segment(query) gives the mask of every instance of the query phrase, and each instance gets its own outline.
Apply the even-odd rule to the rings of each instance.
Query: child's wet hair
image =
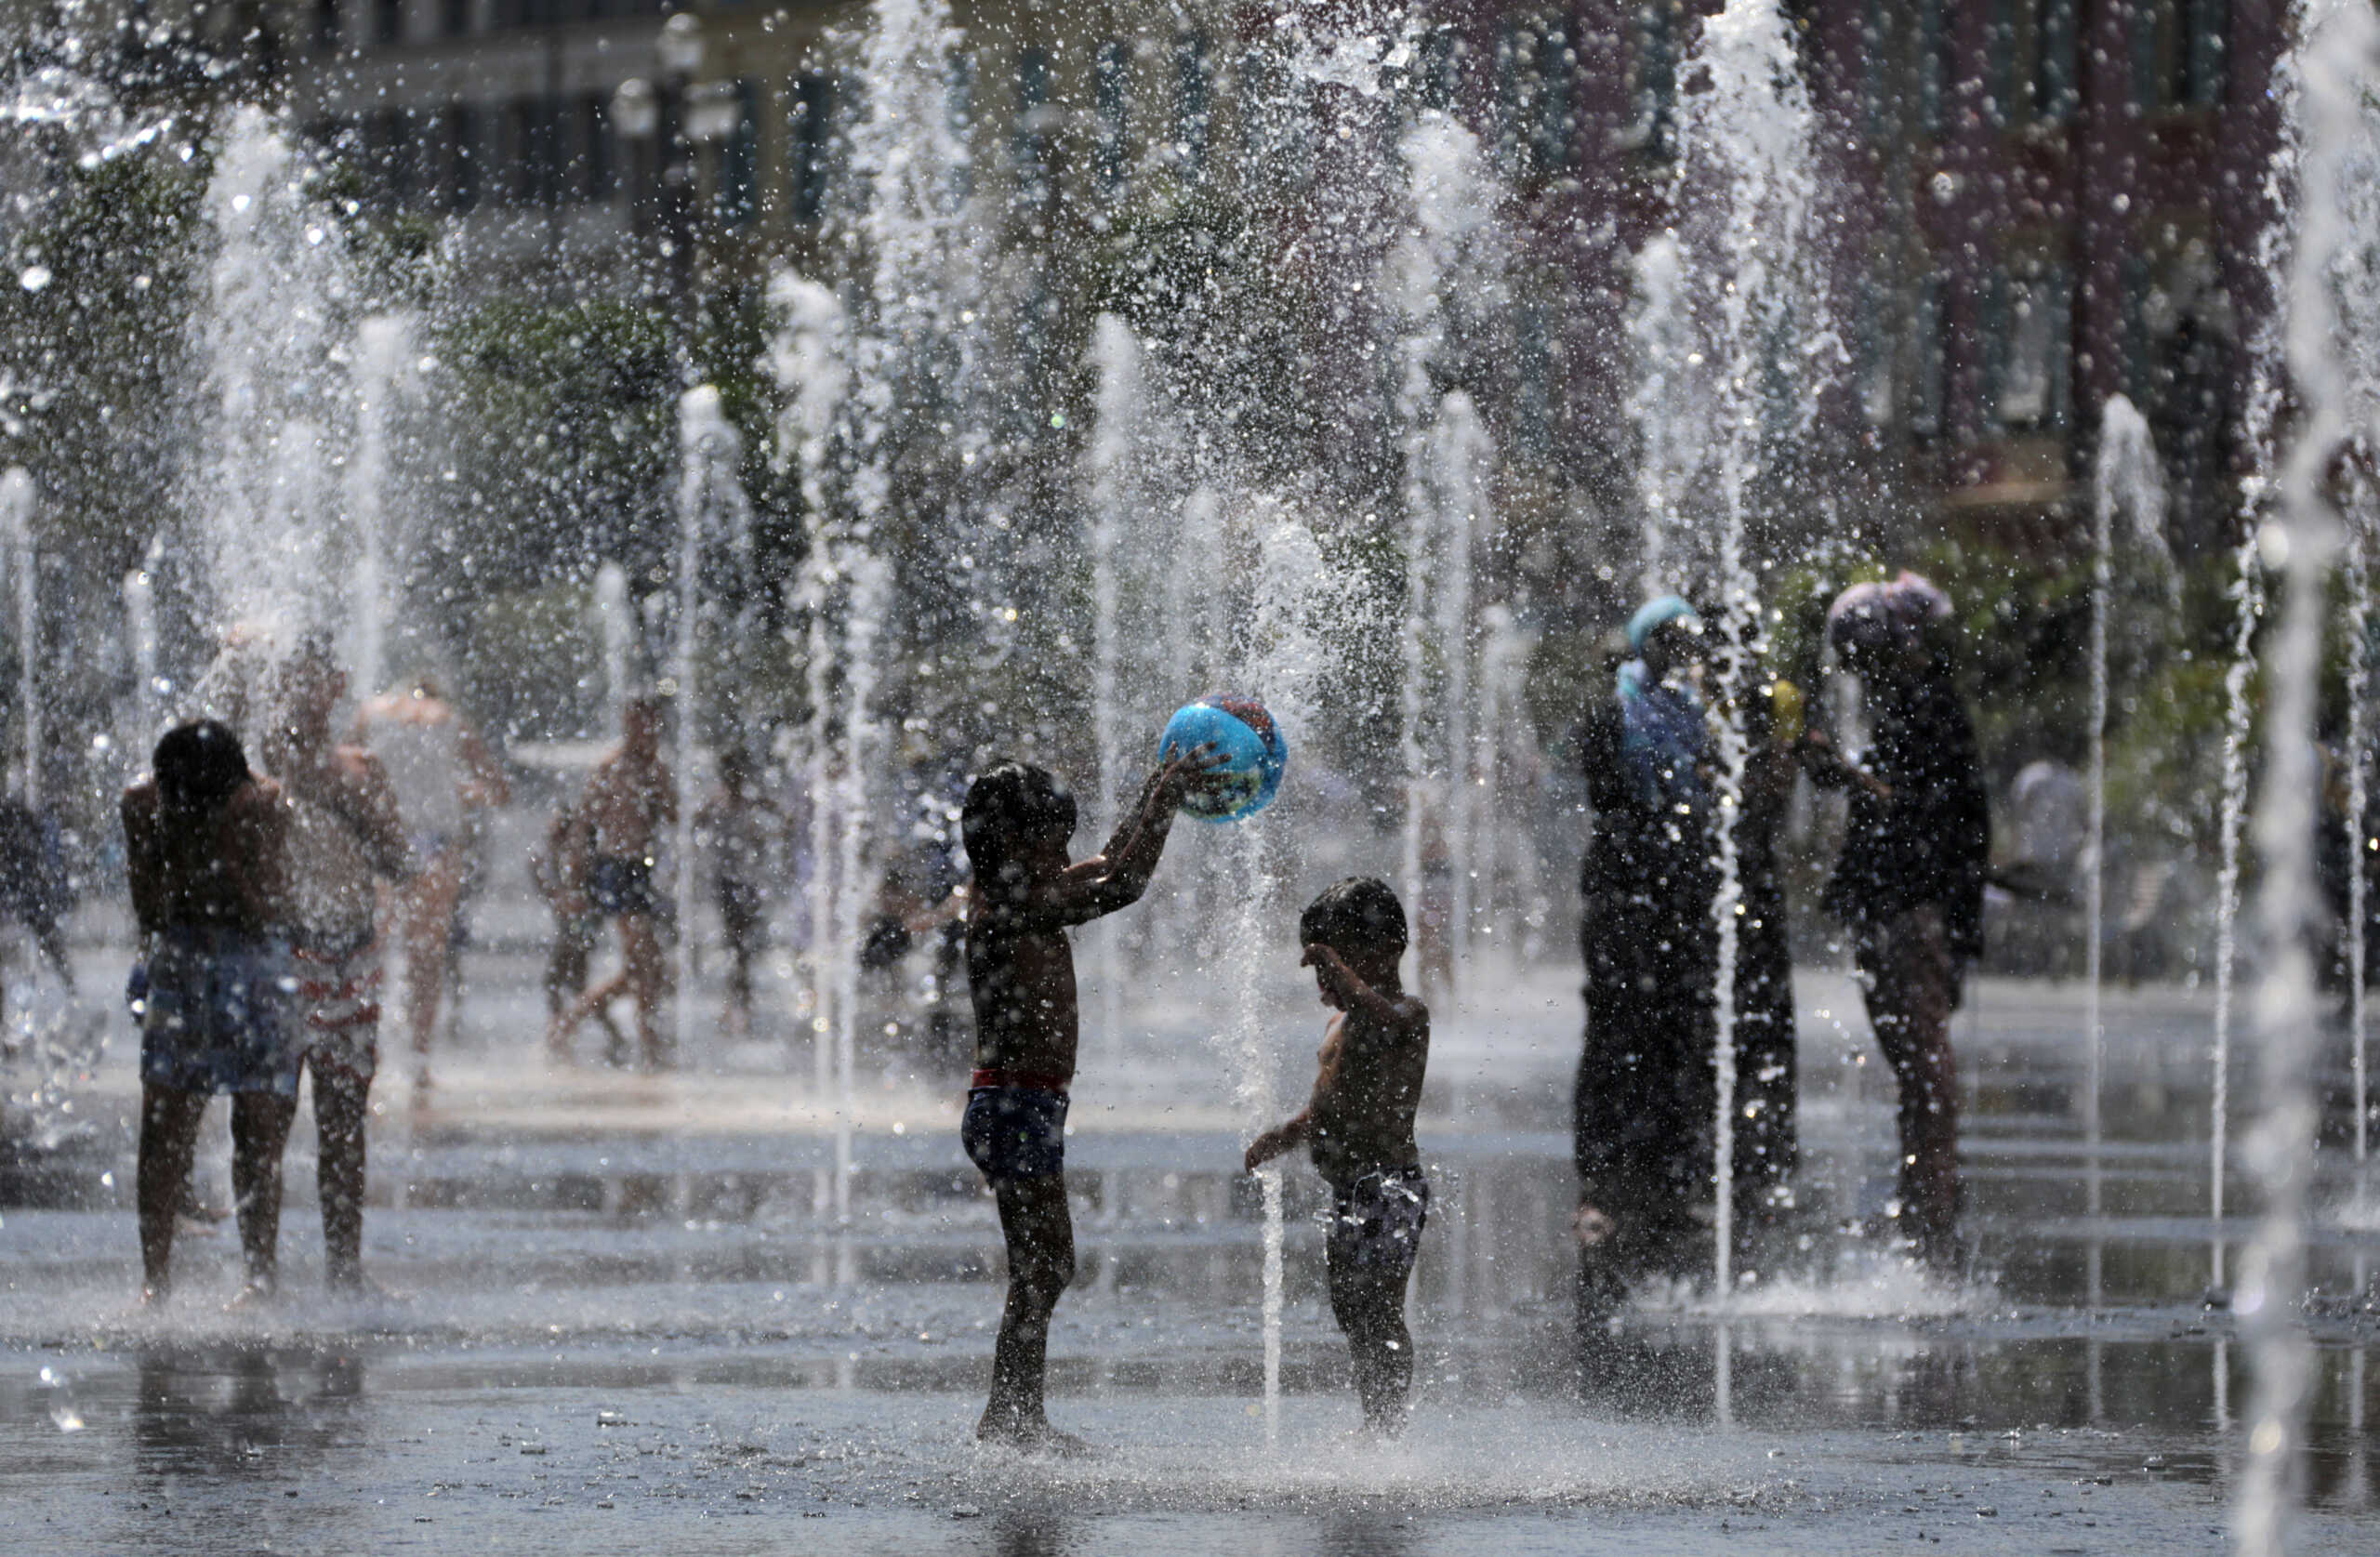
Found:
[[[1349,877],[1331,885],[1302,912],[1299,928],[1301,945],[1322,944],[1338,951],[1401,955],[1408,943],[1408,920],[1398,897],[1385,882],[1376,877]]]
[[[1011,760],[999,763],[975,779],[969,788],[961,811],[962,838],[979,884],[996,881],[1026,843],[1045,839],[1063,841],[1073,835],[1078,818],[1072,793],[1051,772],[1037,765]]]
[[[245,753],[236,734],[226,725],[211,719],[180,723],[159,739],[152,754],[152,771],[162,809],[178,821],[193,824],[214,815],[250,777]]]

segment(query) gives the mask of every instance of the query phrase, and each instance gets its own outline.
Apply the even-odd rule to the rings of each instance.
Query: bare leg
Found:
[[[977,1430],[978,1439],[1036,1446],[1078,1447],[1074,1441],[1054,1432],[1046,1419],[1044,1394],[1048,1334],[1055,1302],[1074,1278],[1076,1265],[1073,1232],[1064,1176],[1059,1173],[1000,1181],[994,1186],[1010,1264],[1007,1296],[996,1346],[991,1396]]]
[[[259,1092],[234,1095],[231,1116],[233,1187],[248,1289],[269,1294],[277,1287],[277,1246],[283,1188],[282,1157],[296,1108],[295,1099]]]
[[[668,1068],[675,1057],[669,1054],[658,1026],[659,1006],[670,991],[668,963],[654,917],[648,914],[628,914],[620,919],[625,975],[635,996],[635,1017],[638,1037],[646,1067],[656,1070]]]
[[[608,1031],[615,1031],[606,1009],[610,1003],[632,989],[630,975],[624,970],[588,990],[558,1017],[549,1031],[549,1045],[557,1049],[566,1049],[578,1027],[591,1018],[601,1021]]]
[[[1958,1101],[1955,1057],[1949,1041],[1952,990],[1957,975],[1947,947],[1939,909],[1927,904],[1897,917],[1881,932],[1871,955],[1869,1009],[1877,1041],[1897,1079],[1901,1162],[1898,1184],[1903,1212],[1923,1259],[1938,1269],[1954,1270],[1958,1255],[1957,1231],[1964,1194],[1958,1158]]]
[[[557,1059],[567,1061],[571,1058],[570,1041],[584,1015],[565,1026],[563,1020],[586,991],[594,939],[587,931],[585,915],[573,912],[557,914],[555,936],[543,982],[549,1022],[548,1036],[549,1048]]]
[[[369,1082],[338,1066],[323,1064],[319,1057],[310,1060],[318,1137],[318,1186],[324,1238],[326,1285],[334,1291],[352,1293],[363,1289],[360,1257],[367,1154],[366,1129]]]
[[[1329,1262],[1329,1288],[1333,1313],[1349,1341],[1355,1385],[1368,1429],[1393,1437],[1405,1428],[1413,1364],[1412,1341],[1405,1321],[1406,1273],[1366,1269],[1342,1257]]]
[[[162,1302],[169,1293],[171,1255],[177,1219],[188,1189],[197,1131],[208,1100],[206,1095],[144,1084],[135,1191],[144,1273],[143,1301],[152,1304]]]
[[[453,922],[461,886],[461,858],[452,846],[431,860],[405,895],[403,938],[407,962],[406,1015],[414,1050],[419,1058],[416,1085],[427,1086],[428,1063],[444,989]]]

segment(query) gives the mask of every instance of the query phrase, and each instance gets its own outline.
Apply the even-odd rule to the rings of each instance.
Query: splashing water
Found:
[[[342,500],[324,451],[350,428],[357,402],[342,369],[351,331],[346,316],[356,301],[339,231],[312,204],[317,173],[261,110],[244,107],[231,117],[207,192],[206,210],[217,239],[207,304],[196,317],[196,340],[212,400],[211,456],[199,472],[195,505],[205,521],[218,626],[247,625],[271,642],[284,644],[337,615],[335,516]]]
[[[703,711],[700,674],[706,613],[704,583],[707,556],[712,545],[723,538],[734,552],[749,584],[750,511],[738,478],[742,441],[725,416],[718,389],[703,385],[683,393],[679,405],[681,476],[678,505],[677,604],[670,676],[678,706],[674,759],[681,796],[672,845],[675,855],[674,902],[678,929],[674,949],[674,1047],[681,1064],[689,1061],[695,1023],[693,1000],[695,943],[696,871],[694,814]],[[723,659],[732,662],[745,646],[739,641]]]
[[[1704,22],[1698,51],[1710,88],[1681,99],[1677,163],[1668,197],[1677,225],[1638,257],[1645,289],[1632,329],[1647,367],[1631,403],[1646,449],[1643,473],[1645,578],[1669,588],[1705,585],[1718,602],[1721,717],[1713,720],[1717,745],[1714,832],[1717,887],[1711,908],[1715,942],[1714,1290],[1724,1296],[1733,1287],[1736,1081],[1736,972],[1743,901],[1736,832],[1750,750],[1740,703],[1763,643],[1751,537],[1760,501],[1754,482],[1771,472],[1774,449],[1807,434],[1818,396],[1805,393],[1781,402],[1766,390],[1775,360],[1793,362],[1792,382],[1844,354],[1808,273],[1814,258],[1815,122],[1788,26],[1775,0],[1735,0]],[[1715,553],[1705,559],[1679,555],[1682,518],[1715,496]],[[1717,297],[1705,313],[1693,309],[1699,297]]]
[[[20,759],[18,780],[24,803],[37,808],[41,803],[41,711],[43,705],[36,687],[40,663],[38,561],[33,523],[38,497],[31,475],[20,467],[0,473],[0,544],[5,544],[16,615],[14,637],[17,650]]]
[[[2165,501],[2162,472],[2148,424],[2127,398],[2110,396],[2103,408],[2099,451],[2096,467],[2092,625],[2090,633],[2091,719],[2085,866],[2084,1078],[2081,1100],[2086,1151],[2086,1207],[2095,1223],[2103,1212],[2102,1105],[2105,1035],[2102,1008],[2107,818],[2107,739],[2109,713],[2109,627],[2117,603],[2113,569],[2118,544],[2116,519],[2121,510],[2133,546],[2163,560],[2165,578],[2174,579],[2163,534]],[[2102,1293],[2103,1240],[2094,1235],[2086,1247],[2086,1300],[2096,1307]]]
[[[1091,686],[1100,818],[1110,829],[1118,824],[1124,763],[1119,683],[1123,655],[1118,552],[1128,517],[1139,505],[1133,468],[1138,462],[1147,393],[1141,346],[1121,318],[1104,313],[1095,323],[1091,354],[1098,379],[1093,438],[1086,454],[1090,467],[1092,655]],[[1111,1055],[1122,1048],[1123,921],[1112,915],[1098,927],[1098,961],[1102,1038]]]
[[[2229,590],[2234,605],[2230,664],[2227,668],[2218,861],[2209,1157],[2210,1286],[2218,1292],[2225,1287],[2227,1254],[2224,1222],[2229,1136],[2230,1049],[2236,996],[2239,910],[2255,673],[2254,637],[2267,607],[2259,530],[2275,491],[2277,436],[2285,382],[2283,310],[2277,306],[2264,313],[2249,343],[2249,385],[2242,407],[2242,442],[2253,463],[2241,478],[2234,578]],[[2261,193],[2268,218],[2255,241],[2255,261],[2279,297],[2286,287],[2288,254],[2295,232],[2294,170],[2301,145],[2299,80],[2294,52],[2284,51],[2276,61],[2269,91],[2280,106],[2280,139],[2265,175]]]
[[[2297,1464],[2304,1448],[2312,1349],[2299,1310],[2306,1291],[2306,1214],[2317,1119],[2310,1075],[2320,1005],[2306,905],[2316,898],[2312,849],[2319,783],[2314,746],[2327,572],[2336,556],[2339,529],[2324,491],[2328,468],[2349,428],[2331,267],[2347,239],[2341,218],[2341,196],[2362,93],[2380,61],[2380,21],[2362,7],[2341,7],[2303,28],[2299,59],[2302,147],[2296,168],[2299,224],[2288,270],[2286,362],[2306,412],[2281,473],[2282,518],[2264,531],[2266,550],[2284,577],[2283,615],[2271,657],[2272,703],[2265,799],[2256,815],[2256,838],[2266,869],[2258,907],[2269,964],[2255,1003],[2263,1063],[2263,1108],[2246,1147],[2267,1198],[2255,1236],[2245,1251],[2236,1302],[2254,1372],[2247,1457],[2233,1520],[2238,1547],[2246,1557],[2269,1557],[2288,1550],[2297,1511]]]
[[[391,524],[387,504],[392,482],[390,441],[397,397],[404,389],[405,365],[411,354],[411,322],[401,315],[381,315],[364,320],[356,330],[353,382],[355,442],[348,463],[344,495],[348,517],[356,531],[351,590],[351,644],[348,653],[356,686],[368,697],[385,689],[387,683],[386,641],[389,621]]]

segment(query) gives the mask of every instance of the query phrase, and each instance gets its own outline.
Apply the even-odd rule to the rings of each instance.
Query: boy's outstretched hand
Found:
[[[1289,1127],[1284,1126],[1262,1132],[1247,1148],[1244,1157],[1244,1170],[1252,1173],[1267,1162],[1285,1154],[1297,1144],[1298,1133]]]
[[[1224,765],[1228,759],[1211,741],[1194,747],[1178,750],[1161,765],[1152,783],[1152,794],[1157,802],[1169,811],[1178,808],[1189,792],[1211,772]]]

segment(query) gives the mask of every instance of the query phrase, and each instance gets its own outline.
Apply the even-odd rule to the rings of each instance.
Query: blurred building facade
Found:
[[[2148,413],[2168,467],[2177,550],[2202,550],[2230,532],[2251,337],[2271,305],[2257,251],[2280,116],[2271,85],[2285,8],[2220,0],[1787,0],[1821,134],[1833,308],[1854,361],[1827,398],[1820,424],[1857,464],[1870,528],[1952,518],[2029,548],[2069,536],[2105,398],[2124,392]],[[284,92],[293,121],[351,165],[377,212],[447,233],[476,287],[533,295],[658,284],[672,272],[657,251],[693,238],[708,286],[749,285],[772,265],[824,266],[816,241],[844,174],[839,141],[856,103],[833,37],[866,24],[863,5],[710,6],[694,12],[700,48],[670,60],[663,0],[319,0],[230,6],[98,0],[76,25],[129,62],[169,56],[168,37],[201,40],[202,75]],[[1397,99],[1451,111],[1475,130],[1503,187],[1515,249],[1514,331],[1473,387],[1529,501],[1628,530],[1634,435],[1626,419],[1634,253],[1667,222],[1678,94],[1694,91],[1695,34],[1714,0],[1579,0],[1565,8],[1441,0],[1394,67],[1412,84]],[[1224,7],[1126,4],[1075,8],[966,5],[951,112],[974,152],[969,180],[1015,245],[1046,252],[1052,288],[1081,276],[1065,251],[1157,180],[1229,202],[1260,182],[1302,189],[1388,165],[1344,148],[1350,128],[1386,141],[1397,125],[1348,105],[1348,89],[1285,70],[1276,17]],[[1294,199],[1271,205],[1281,252],[1313,254],[1297,229],[1346,215]],[[672,227],[666,178],[679,146],[692,173],[682,235]],[[1087,298],[1058,297],[1049,313],[1073,346],[1087,333]],[[1308,371],[1339,376],[1345,348],[1318,340]],[[1392,18],[1333,17],[1392,43]],[[1080,353],[1047,353],[1064,380]],[[9,0],[28,19],[58,8]]]

